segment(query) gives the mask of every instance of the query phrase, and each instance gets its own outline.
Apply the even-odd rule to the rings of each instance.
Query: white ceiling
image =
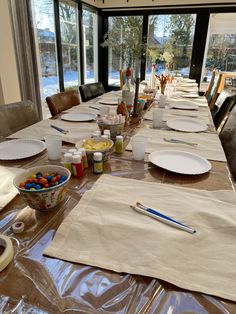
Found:
[[[229,0],[225,1],[221,0],[127,0],[114,0],[83,0],[83,2],[90,4],[99,8],[113,8],[117,7],[121,8],[136,7],[144,7],[154,6],[158,7],[159,6],[180,5],[184,5],[203,4],[211,4],[215,5],[220,4],[224,4],[225,2],[229,3],[236,4],[235,0]]]

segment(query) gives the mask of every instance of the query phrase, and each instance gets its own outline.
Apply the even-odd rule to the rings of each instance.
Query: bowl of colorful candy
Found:
[[[83,140],[76,143],[76,148],[80,148],[83,147],[86,151],[87,156],[89,161],[93,162],[93,154],[96,152],[101,152],[102,154],[103,161],[106,161],[111,153],[113,149],[114,143],[112,140],[100,137],[95,137],[97,138],[87,138]]]
[[[119,115],[109,114],[99,118],[97,121],[97,123],[101,132],[103,133],[105,129],[106,130],[110,130],[110,135],[112,140],[115,141],[117,135],[121,135],[124,129],[125,121],[125,117],[121,115]]]
[[[32,208],[41,211],[46,211],[56,206],[64,199],[66,190],[66,186],[70,178],[71,174],[69,170],[61,166],[51,165],[41,166],[30,168],[21,174],[15,177],[13,184],[18,190],[20,194],[28,205]]]

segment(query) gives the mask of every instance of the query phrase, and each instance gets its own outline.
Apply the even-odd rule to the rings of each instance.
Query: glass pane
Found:
[[[76,2],[68,1],[65,2],[61,1],[60,0],[59,4],[60,28],[61,32],[62,54],[63,58],[63,66],[64,82],[65,90],[70,89],[77,89],[80,81],[79,76],[79,51],[78,18],[78,8]]]
[[[85,83],[89,83],[96,82],[98,79],[98,57],[97,53],[98,49],[97,28],[97,14],[91,11],[84,9],[83,8],[82,21],[83,27],[83,31],[84,39],[83,37],[84,49],[84,75]]]
[[[108,22],[108,35],[104,41],[103,46],[108,47],[108,52],[109,56],[108,63],[108,72],[109,70],[108,83],[109,85],[118,86],[120,85],[120,81],[119,70],[124,69],[128,66],[134,69],[134,76],[139,78],[140,74],[140,66],[142,53],[144,46],[142,43],[143,16],[125,16],[123,17],[109,17]]]
[[[236,71],[236,17],[235,13],[215,13],[210,15],[210,19],[209,24],[207,40],[202,73],[202,77],[201,90],[204,91],[207,87],[210,80],[213,68],[217,68],[219,70],[227,72],[232,72]]]
[[[41,96],[42,100],[45,100],[45,97],[53,94],[59,92],[59,83],[57,69],[56,45],[55,26],[54,19],[53,0],[41,0],[40,2],[37,0],[31,0],[31,4],[34,26],[36,45],[38,58],[39,72],[41,87]]]
[[[173,75],[181,75],[185,77],[189,76],[191,60],[194,31],[195,27],[196,15],[192,14],[176,14],[172,15],[159,15],[149,16],[148,35],[148,42],[146,72],[146,80],[150,77],[152,63],[156,63],[157,67],[156,73],[161,74],[165,69],[167,64],[169,65],[169,69]]]

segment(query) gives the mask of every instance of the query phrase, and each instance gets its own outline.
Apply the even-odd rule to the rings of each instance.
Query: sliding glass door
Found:
[[[146,60],[146,80],[150,77],[152,63],[156,64],[157,73],[161,74],[165,69],[167,63],[170,70],[175,75],[180,75],[185,77],[189,76],[191,60],[195,27],[196,15],[194,14],[174,14],[170,15],[155,15],[149,16],[148,23],[148,34]]]
[[[85,83],[89,83],[96,82],[98,79],[98,36],[97,32],[98,26],[97,16],[96,12],[93,11],[85,7],[84,7],[82,11],[83,43],[84,43],[83,47],[84,51],[83,53],[84,61],[83,59],[84,69],[84,79]]]
[[[210,15],[207,39],[202,72],[201,82],[202,88],[204,91],[204,86],[207,87],[212,74],[212,69],[216,68],[221,71],[236,72],[236,13],[215,13]]]
[[[120,86],[119,71],[120,69],[124,69],[128,66],[132,67],[135,72],[135,77],[140,76],[140,69],[142,50],[142,40],[143,16],[121,16],[117,17],[108,17],[108,33],[103,44],[104,47],[108,46],[108,84],[114,86]]]
[[[63,70],[64,86],[65,90],[74,88],[77,89],[80,81],[80,64],[79,60],[80,56],[79,51],[79,38],[78,15],[78,6],[75,2],[66,0],[66,1],[59,1],[59,12],[60,24],[61,42],[62,56]]]
[[[41,89],[41,97],[43,101],[48,96],[58,92],[70,89],[78,89],[80,84],[97,81],[98,75],[98,37],[97,12],[91,9],[87,6],[78,6],[78,0],[31,0],[31,8],[33,19],[33,23],[38,59],[38,66],[40,75]],[[82,18],[81,23],[79,23],[80,13]],[[83,75],[80,74],[83,70]]]
[[[54,11],[53,0],[31,0],[31,4],[34,26],[34,30],[37,52],[38,64],[38,68],[40,77],[41,97],[43,100],[47,96],[59,92],[59,81],[57,64],[56,41],[55,28]]]

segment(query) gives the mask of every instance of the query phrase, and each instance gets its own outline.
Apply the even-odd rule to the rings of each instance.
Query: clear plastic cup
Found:
[[[160,108],[164,108],[166,103],[167,96],[162,94],[160,94],[159,99],[159,106]]]
[[[164,115],[164,110],[159,108],[157,108],[153,110],[153,128],[160,128],[162,123],[163,113]]]
[[[62,142],[62,136],[58,135],[46,135],[45,137],[45,141],[48,154],[48,159],[51,160],[58,160],[61,158]]]
[[[145,136],[141,136],[137,135],[131,138],[131,143],[132,147],[133,155],[134,160],[143,160],[144,158],[147,145],[148,138]]]
[[[174,93],[174,86],[171,84],[169,84],[167,92],[167,97],[172,97]]]
[[[110,108],[106,106],[101,106],[99,110],[101,112],[99,112],[101,116],[103,116],[109,114],[110,110]]]

